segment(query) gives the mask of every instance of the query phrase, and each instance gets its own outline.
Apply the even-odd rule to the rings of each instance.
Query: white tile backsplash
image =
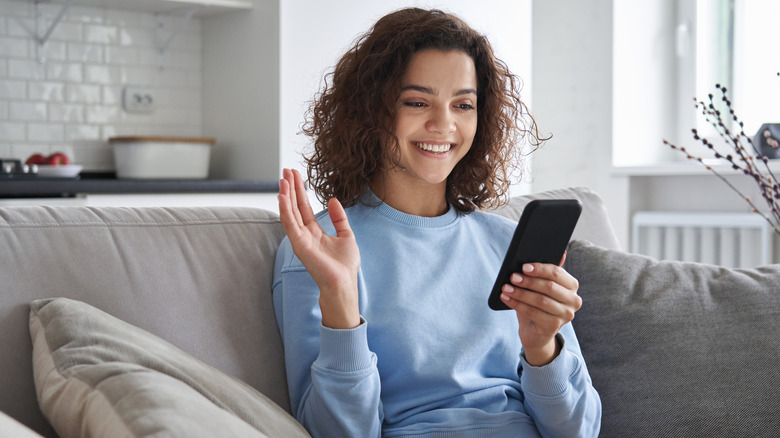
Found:
[[[32,59],[13,59],[9,59],[9,77],[13,78],[42,80],[45,79],[45,65],[38,62]]]
[[[100,137],[100,129],[98,125],[89,125],[82,124],[78,125],[65,125],[65,141],[86,141]]]
[[[27,95],[27,82],[25,81],[5,79],[0,79],[0,99],[26,99]]]
[[[73,162],[84,165],[87,171],[113,170],[113,154],[107,139],[119,135],[151,135],[202,136],[202,58],[201,21],[196,17],[185,23],[182,16],[174,13],[157,17],[152,13],[73,5],[52,33],[46,45],[40,48],[30,32],[36,28],[34,2],[14,0],[0,0],[0,158],[26,159],[31,154],[64,151],[70,155]],[[122,92],[125,85],[140,86],[153,91],[156,109],[150,114],[128,114],[122,107]],[[47,27],[62,7],[60,2],[43,5]],[[159,44],[174,32],[167,51],[161,55],[158,51]],[[38,56],[46,57],[44,63],[39,62]],[[163,30],[155,31],[160,22]]]
[[[64,102],[65,98],[64,96],[65,84],[61,82],[48,81],[46,82],[30,82],[28,86],[28,96],[31,101],[39,101],[51,103]]]
[[[26,140],[26,124],[19,122],[14,122],[6,121],[0,125],[0,141],[4,141],[21,142]]]
[[[67,102],[88,103],[100,103],[101,99],[101,87],[97,85],[76,84],[68,83],[65,86],[65,96]]]
[[[65,82],[83,82],[83,64],[72,63],[46,62],[46,75],[47,79]]]
[[[27,57],[29,50],[28,48],[29,46],[27,41],[21,38],[10,37],[6,37],[0,36],[0,53],[4,55],[19,57]]]
[[[33,12],[34,6],[32,2],[14,1],[9,1],[5,0],[2,4],[2,11],[4,16],[10,17],[9,19],[17,17],[31,17]]]
[[[16,121],[47,121],[47,106],[45,103],[29,102],[9,102],[9,119]]]
[[[104,49],[103,45],[72,42],[67,44],[67,60],[73,62],[80,62],[103,63],[103,55]]]
[[[113,46],[107,47],[104,53],[106,64],[123,65],[134,65],[139,63],[139,49],[135,47],[116,47]]]
[[[54,124],[32,123],[27,123],[27,139],[34,142],[64,142],[64,124]]]
[[[68,127],[77,128],[84,126],[79,124],[86,122],[85,111],[85,105],[67,104],[59,104],[51,103],[49,106],[49,112],[48,114],[49,120],[71,124],[77,124],[72,126],[66,126],[66,131]],[[99,135],[99,131],[92,131],[97,135]]]
[[[107,45],[117,44],[118,40],[118,29],[116,26],[94,25],[86,25],[84,28],[84,40],[88,43]]]
[[[84,41],[85,28],[82,24],[69,22],[66,20],[62,20],[57,26],[51,36],[51,40],[55,42],[60,41],[72,42],[75,41]]]

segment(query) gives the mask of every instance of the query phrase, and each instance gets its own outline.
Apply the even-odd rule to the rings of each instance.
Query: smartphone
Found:
[[[550,199],[548,200],[534,200],[528,203],[522,213],[488,300],[489,307],[494,310],[505,310],[509,309],[500,298],[501,290],[504,284],[510,283],[510,277],[512,273],[521,272],[523,264],[532,262],[560,264],[582,210],[582,205],[580,201],[575,199]]]

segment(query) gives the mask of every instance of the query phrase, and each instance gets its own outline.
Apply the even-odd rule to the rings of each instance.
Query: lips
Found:
[[[449,143],[436,143],[418,142],[414,144],[422,150],[434,153],[443,153],[448,152],[452,148],[453,144]]]

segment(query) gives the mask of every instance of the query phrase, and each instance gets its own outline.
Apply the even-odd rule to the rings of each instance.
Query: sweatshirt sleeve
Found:
[[[279,250],[275,270],[273,289],[274,306],[284,346],[287,377],[292,413],[314,438],[354,436],[367,437],[380,437],[383,418],[380,397],[380,383],[375,354],[369,350],[367,339],[367,322],[361,318],[361,325],[351,330],[334,330],[321,325],[318,288],[306,270],[293,255],[289,243],[285,240]]]
[[[551,363],[541,367],[533,367],[525,361],[524,354],[520,359],[520,380],[525,399],[526,410],[534,419],[538,430],[543,437],[598,437],[601,421],[601,402],[598,394],[593,386],[572,327],[570,323],[563,327],[557,338],[562,344],[561,352]]]

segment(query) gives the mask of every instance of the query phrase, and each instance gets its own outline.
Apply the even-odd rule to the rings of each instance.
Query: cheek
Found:
[[[463,132],[464,139],[468,139],[468,141],[473,141],[476,133],[478,124],[478,120],[476,116],[475,117],[471,117],[467,120],[465,120],[461,128],[462,134]]]
[[[412,119],[407,116],[401,114],[396,115],[395,128],[395,133],[396,137],[400,139],[407,135],[411,128],[412,123]]]

